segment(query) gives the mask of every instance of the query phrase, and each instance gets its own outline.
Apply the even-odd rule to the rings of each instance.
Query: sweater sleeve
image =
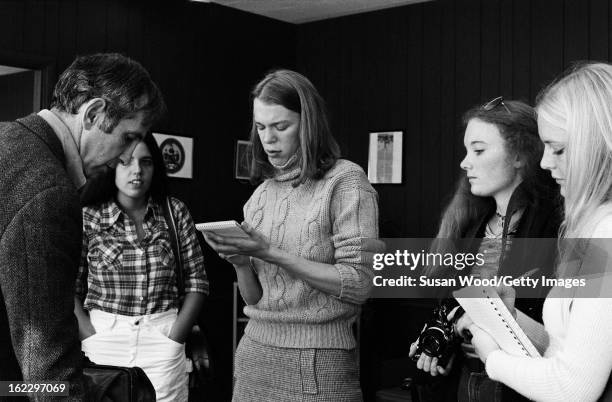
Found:
[[[362,304],[368,297],[372,284],[373,273],[372,267],[365,264],[362,257],[363,247],[363,240],[367,238],[378,238],[378,205],[376,193],[361,170],[351,170],[338,177],[332,192],[330,207],[333,228],[332,241],[335,249],[334,256],[335,261],[334,265],[340,275],[341,285],[339,299],[354,304]]]
[[[612,370],[612,344],[609,340],[612,336],[612,320],[608,319],[612,314],[612,298],[573,298],[564,327],[566,336],[558,341],[553,352],[544,357],[536,359],[512,356],[500,350],[490,353],[486,361],[486,371],[491,378],[504,383],[531,399],[542,401],[565,401],[569,400],[596,401],[604,390]],[[609,238],[612,233],[612,215],[601,220],[594,233],[594,238]],[[562,311],[551,319],[561,320]]]
[[[492,352],[488,357],[486,363],[487,374],[493,379],[502,382],[520,392],[528,398],[540,401],[565,401],[570,400],[595,401],[602,393],[612,369],[612,344],[609,340],[612,336],[612,320],[602,318],[612,316],[612,299],[605,298],[593,299],[574,299],[569,318],[567,336],[562,345],[555,354],[548,357],[534,359],[512,356],[502,351]]]

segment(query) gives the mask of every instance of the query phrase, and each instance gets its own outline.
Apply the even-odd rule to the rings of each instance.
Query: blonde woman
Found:
[[[597,244],[603,244],[607,260],[601,261],[600,269],[610,265],[612,229],[612,65],[600,63],[588,63],[575,68],[545,89],[539,97],[537,107],[539,132],[546,149],[540,165],[559,183],[565,202],[565,218],[560,234],[563,239],[598,238]],[[541,401],[582,401],[609,400],[605,393],[612,368],[612,299],[603,297],[597,298],[559,297],[561,290],[554,288],[546,299],[543,310],[544,326],[537,324],[513,309],[512,289],[506,289],[505,302],[516,315],[520,325],[544,355],[540,358],[513,357],[501,350],[493,338],[475,325],[469,326],[473,336],[472,342],[490,377],[509,386],[531,399]],[[559,266],[559,274],[563,275],[569,259],[565,258]]]

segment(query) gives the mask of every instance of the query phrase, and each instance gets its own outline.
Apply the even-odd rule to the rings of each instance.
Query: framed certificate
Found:
[[[402,184],[402,141],[403,131],[390,131],[388,132],[370,132],[369,145],[368,172],[368,179],[373,184]]]

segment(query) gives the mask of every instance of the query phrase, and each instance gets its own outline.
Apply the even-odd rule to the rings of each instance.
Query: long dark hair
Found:
[[[142,142],[147,146],[151,155],[153,163],[153,175],[150,188],[147,194],[151,196],[155,201],[163,205],[168,194],[168,184],[166,170],[161,151],[153,135],[149,133],[145,137]],[[115,182],[116,167],[112,169],[107,169],[104,173],[93,179],[91,183],[88,180],[88,186],[94,186],[96,193],[86,203],[86,205],[100,204],[115,199],[118,191]]]
[[[292,111],[300,114],[298,162],[301,166],[301,172],[297,184],[303,183],[307,178],[320,179],[335,163],[340,156],[339,147],[331,133],[324,101],[312,83],[305,76],[290,70],[277,70],[269,73],[254,87],[251,93],[251,104],[256,98],[265,103],[280,105]],[[250,140],[253,145],[252,149],[251,180],[254,184],[274,175],[275,169],[270,163],[259,138],[254,120],[251,129]]]

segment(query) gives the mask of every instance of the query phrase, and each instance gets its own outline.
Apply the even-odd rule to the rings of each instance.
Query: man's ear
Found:
[[[100,98],[95,98],[88,101],[85,107],[83,118],[83,127],[86,129],[91,130],[93,126],[101,123],[104,116],[106,105],[105,99]]]

